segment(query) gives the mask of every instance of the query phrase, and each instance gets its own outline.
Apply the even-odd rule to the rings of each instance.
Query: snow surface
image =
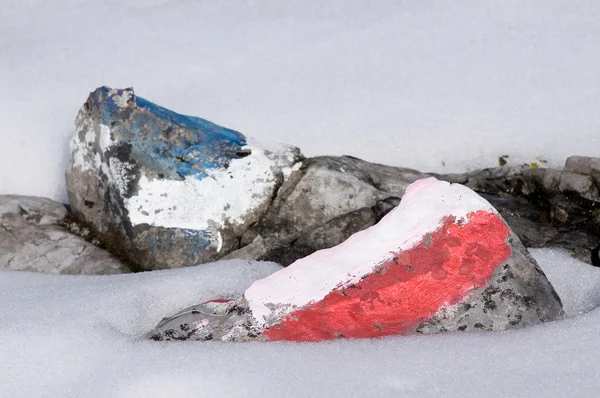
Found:
[[[413,248],[426,234],[435,232],[450,214],[456,218],[455,223],[468,223],[467,214],[481,210],[498,214],[490,203],[463,185],[453,184],[430,177],[416,181],[408,187],[399,206],[392,210],[374,226],[356,233],[344,242],[333,248],[316,252],[295,262],[280,272],[252,284],[244,294],[254,317],[261,324],[265,324],[271,319],[281,319],[291,312],[312,302],[318,302],[335,289],[357,283],[366,275],[372,273],[376,266],[391,259],[396,253]]]
[[[209,299],[239,296],[253,280],[264,277],[280,268],[272,263],[226,261],[183,269],[114,276],[55,276],[13,271],[0,271],[0,397],[9,397],[366,397],[387,396],[436,397],[552,397],[597,396],[600,377],[597,360],[600,349],[598,330],[600,322],[600,270],[573,259],[558,250],[531,250],[562,298],[568,319],[525,329],[492,333],[463,333],[310,343],[286,343],[160,342],[140,340],[139,336],[155,326],[163,316],[173,314],[189,305]]]
[[[143,97],[181,113],[199,116],[266,141],[281,141],[301,147],[305,154],[349,154],[378,162],[420,169],[451,172],[495,164],[498,156],[508,154],[513,165],[542,155],[557,167],[569,154],[596,155],[600,128],[600,22],[600,2],[593,0],[352,1],[282,0],[243,1],[124,0],[5,0],[0,9],[0,192],[45,196],[66,201],[64,178],[73,121],[88,92],[101,85],[132,87]],[[599,388],[600,271],[555,250],[531,250],[563,299],[569,319],[521,330],[496,333],[452,334],[313,343],[162,343],[138,340],[162,318],[206,299],[238,296],[253,282],[279,269],[272,263],[223,262],[185,269],[116,276],[55,276],[12,271],[0,271],[0,397],[336,397],[389,396],[532,397],[597,396]]]
[[[497,164],[498,156],[509,154],[509,164],[535,161],[539,155],[560,166],[568,155],[597,155],[600,131],[600,50],[600,2],[593,0],[465,0],[461,1],[279,0],[244,1],[124,0],[5,0],[0,10],[0,170],[14,170],[0,174],[0,193],[31,194],[66,200],[63,174],[68,162],[68,141],[74,129],[73,120],[89,92],[102,85],[118,88],[134,86],[138,95],[175,111],[204,118],[264,141],[278,141],[299,146],[306,155],[347,154],[386,164],[411,167],[424,171],[450,172]]]

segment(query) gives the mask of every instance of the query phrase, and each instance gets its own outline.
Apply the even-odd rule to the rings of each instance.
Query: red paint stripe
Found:
[[[472,289],[485,286],[496,268],[509,258],[511,248],[507,242],[510,231],[507,225],[494,213],[479,211],[469,214],[467,223],[462,225],[454,224],[454,216],[448,216],[439,229],[425,237],[422,242],[410,249],[396,253],[393,259],[384,263],[373,272],[354,285],[333,290],[320,301],[309,305],[288,315],[285,320],[262,333],[269,340],[318,341],[341,337],[354,338],[375,337],[409,333],[437,312],[442,306],[455,304],[463,300]]]

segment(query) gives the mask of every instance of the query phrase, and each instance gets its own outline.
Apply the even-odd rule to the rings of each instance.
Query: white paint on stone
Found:
[[[126,193],[128,185],[132,180],[131,173],[130,173],[133,167],[130,163],[122,162],[115,157],[109,158],[109,165],[107,168],[105,163],[101,163],[101,167],[102,167],[106,175],[110,175],[112,181],[122,195]]]
[[[298,162],[289,167],[283,167],[282,169],[282,173],[285,179],[289,178],[290,175],[294,172],[300,170],[300,167],[301,169],[303,163],[302,162]]]
[[[93,170],[98,171],[102,169],[102,160],[99,153],[95,154],[93,161],[90,159],[91,153],[88,147],[96,142],[96,135],[93,128],[83,114],[80,112],[77,117],[76,125],[77,129],[70,142],[71,164],[71,168],[79,168],[83,171]],[[99,128],[98,141],[100,152],[104,153],[116,143],[112,138],[111,132],[109,127],[101,124]],[[80,134],[85,131],[83,142],[80,138]]]
[[[106,152],[109,148],[115,144],[115,141],[113,140],[111,131],[109,127],[105,125],[101,124],[100,127],[99,142],[102,152]]]
[[[376,266],[392,258],[394,252],[410,249],[420,242],[426,234],[437,230],[447,216],[454,215],[457,221],[467,222],[466,214],[481,210],[497,213],[495,209],[484,199],[468,188],[459,184],[451,184],[431,177],[416,181],[408,187],[399,206],[386,215],[378,224],[355,234],[338,246],[316,252],[261,280],[256,281],[246,290],[245,295],[253,315],[260,324],[264,325],[273,314],[272,309],[278,308],[287,313],[296,308],[319,301],[335,288],[349,285],[360,281],[362,276],[370,274]],[[278,317],[285,314],[277,313]]]
[[[220,252],[222,248],[223,242],[222,236],[220,232],[221,231],[217,232],[217,252]]]
[[[119,90],[110,88],[108,91],[108,97],[111,97],[117,106],[121,108],[128,106],[128,101],[133,100],[134,93],[132,89],[127,89],[121,90],[121,92],[119,95]]]
[[[89,134],[93,134],[93,130],[90,128],[89,123],[84,117],[81,110],[76,119],[76,124],[77,128],[70,142],[70,150],[71,168],[79,168],[83,171],[89,170],[92,165],[87,162],[84,157],[87,152],[86,146],[88,141],[93,142],[93,138],[88,138]],[[83,129],[87,129],[84,142],[81,141],[79,135]]]
[[[125,200],[125,205],[129,213],[129,219],[133,225],[147,224],[153,226],[202,230],[217,230],[229,223],[238,224],[245,222],[245,217],[260,206],[271,194],[275,185],[275,175],[272,170],[273,162],[267,157],[262,149],[255,147],[243,147],[252,151],[248,157],[232,160],[227,169],[210,169],[206,171],[209,176],[199,180],[191,176],[183,180],[151,179],[143,174],[138,183],[139,188],[136,195]],[[160,196],[168,192],[168,197]]]

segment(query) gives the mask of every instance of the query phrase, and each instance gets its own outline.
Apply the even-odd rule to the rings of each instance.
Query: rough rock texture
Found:
[[[595,176],[593,165],[600,163],[599,158],[570,157],[564,170],[533,168],[524,166],[510,167],[501,167],[476,171],[460,175],[448,175],[439,177],[448,181],[464,184],[482,195],[494,205],[521,239],[526,247],[557,247],[566,249],[577,259],[590,263],[590,251],[600,243],[600,206],[599,183]],[[576,167],[574,163],[582,165]]]
[[[349,157],[327,157],[307,158],[284,183],[268,212],[243,238],[240,249],[229,254],[227,258],[263,259],[287,265],[315,251],[337,245],[355,233],[376,223],[399,202],[407,186],[417,179],[431,175],[408,169],[380,165]],[[512,167],[506,166],[453,175],[435,175],[440,179],[464,184],[481,194],[494,205],[526,247],[562,247],[582,261],[590,262],[590,251],[600,243],[600,198],[598,193],[599,181],[595,177],[600,158],[571,157],[567,162],[566,171],[522,166]]]
[[[81,237],[75,235],[65,228],[63,220],[67,214],[67,209],[63,205],[41,197],[9,196],[0,196],[0,269],[22,270],[49,273],[72,274],[114,274],[130,272],[128,268],[105,251],[88,242]]]
[[[563,171],[590,176],[595,180],[596,184],[600,182],[600,158],[596,158],[580,156],[570,156],[567,160]]]
[[[488,202],[464,186],[428,178],[417,181],[408,188],[401,203],[375,226],[358,233],[334,248],[317,252],[253,284],[239,301],[213,302],[205,303],[164,320],[148,335],[154,339],[183,339],[241,341],[254,340],[273,341],[277,340],[316,341],[340,338],[359,338],[403,334],[449,331],[500,330],[527,326],[556,319],[563,315],[560,299],[543,273],[502,218]]]
[[[344,241],[354,233],[374,225],[388,212],[398,204],[407,186],[416,180],[428,175],[411,169],[386,166],[372,163],[348,156],[337,157],[331,156],[308,158],[295,166],[290,177],[284,182],[266,214],[243,238],[240,249],[229,254],[227,258],[257,259],[277,262],[287,265],[318,250],[334,246]]]
[[[266,211],[290,167],[302,157],[297,149],[285,146],[266,148],[253,144],[242,134],[219,126],[202,119],[178,114],[135,96],[132,89],[116,90],[102,86],[91,94],[76,118],[76,132],[71,143],[71,163],[66,175],[70,203],[76,217],[115,252],[143,269],[171,268],[197,264],[218,259],[240,246],[241,237]]]

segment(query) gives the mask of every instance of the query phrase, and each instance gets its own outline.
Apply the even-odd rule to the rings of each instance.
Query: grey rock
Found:
[[[386,166],[372,163],[349,156],[336,157],[332,156],[325,156],[307,159],[302,162],[302,167],[294,172],[283,184],[268,211],[258,225],[261,235],[283,238],[305,229],[322,225],[341,215],[367,207],[373,207],[379,202],[390,197],[401,197],[407,186],[418,179],[429,175],[410,169]]]
[[[129,268],[105,251],[88,242],[84,238],[74,235],[64,225],[64,219],[67,214],[67,210],[64,205],[44,198],[8,195],[0,197],[0,269],[5,269],[31,271],[60,274],[117,274],[130,272]],[[79,233],[86,234],[85,230]]]
[[[459,175],[441,175],[437,178],[464,184],[482,195],[494,205],[526,246],[535,248],[550,247],[567,249],[576,259],[590,263],[590,251],[600,243],[600,199],[597,182],[591,175],[579,174],[569,171],[539,168],[532,168],[525,166],[509,167],[500,167],[475,171]],[[594,164],[596,158],[577,157],[579,164]],[[575,170],[572,165],[568,170]]]
[[[254,260],[273,261],[285,266],[318,250],[333,247],[349,238],[353,234],[374,225],[388,212],[400,202],[400,198],[394,197],[389,198],[379,201],[372,207],[366,207],[351,211],[336,217],[324,223],[314,225],[303,230],[280,238],[272,237],[265,239],[258,235],[253,242],[229,254],[226,258],[236,258],[248,260]]]
[[[275,261],[283,265],[287,265],[315,251],[337,245],[355,233],[373,225],[399,203],[400,199],[409,184],[419,179],[430,175],[410,169],[375,164],[349,156],[336,157],[332,156],[308,158],[285,180],[265,215],[247,233],[240,242],[240,248],[229,254],[226,258],[236,258]]]
[[[75,217],[114,252],[144,270],[181,267],[217,260],[240,247],[240,242],[251,226],[256,224],[268,209],[272,199],[291,167],[302,157],[298,149],[282,145],[266,147],[255,143],[240,133],[198,118],[178,114],[134,95],[133,89],[116,90],[102,86],[91,94],[77,116],[75,133],[71,143],[71,162],[66,174],[69,199]]]
[[[212,301],[186,308],[173,316],[164,318],[152,331],[147,333],[142,337],[158,341],[188,340],[197,341],[235,341],[239,342],[248,341],[263,341],[260,331],[252,322],[246,300],[242,298],[238,300],[220,300]]]
[[[594,157],[574,156],[570,156],[566,161],[564,171],[574,173],[591,176],[596,182],[596,183],[600,182],[600,158]]]

